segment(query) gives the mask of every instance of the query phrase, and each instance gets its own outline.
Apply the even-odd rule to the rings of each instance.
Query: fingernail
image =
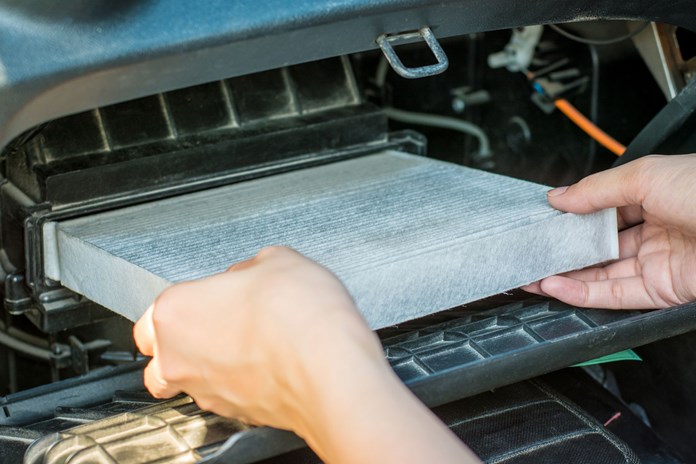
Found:
[[[547,196],[554,197],[559,196],[566,192],[568,188],[568,186],[562,186],[564,187],[559,187],[551,190],[547,192]]]

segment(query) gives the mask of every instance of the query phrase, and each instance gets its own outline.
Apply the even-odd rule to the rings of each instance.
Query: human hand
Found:
[[[145,370],[145,385],[155,397],[170,397],[182,391],[190,394],[201,408],[258,425],[267,425],[296,432],[325,460],[331,462],[477,462],[476,457],[423,405],[402,384],[388,365],[377,337],[370,331],[341,282],[327,270],[290,249],[274,247],[262,250],[255,258],[232,266],[228,271],[202,280],[174,285],[163,292],[134,328],[136,343],[143,354],[154,357]]]
[[[290,249],[274,247],[262,250],[255,258],[232,266],[228,271],[202,280],[177,284],[164,291],[134,328],[134,336],[140,350],[153,358],[145,371],[145,385],[155,397],[169,397],[183,391],[191,395],[200,407],[226,416],[295,431],[305,419],[307,392],[322,387],[320,373],[330,371],[330,364],[339,361],[370,366],[379,371],[387,368],[379,342],[358,313],[351,298],[341,283],[327,270]]]
[[[696,300],[696,155],[654,156],[645,157],[622,166],[592,175],[567,188],[562,187],[549,192],[548,201],[553,207],[562,211],[583,214],[613,207],[618,207],[619,237],[619,260],[603,266],[598,266],[550,277],[522,288],[530,292],[552,297],[575,306],[620,309],[641,309],[662,308]]]

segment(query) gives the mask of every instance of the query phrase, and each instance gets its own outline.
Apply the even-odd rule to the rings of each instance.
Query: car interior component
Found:
[[[342,3],[306,0],[268,6],[251,0],[198,2],[76,0],[72,2],[0,0],[0,276],[4,281],[0,339],[0,452],[0,462],[19,462],[29,445],[52,444],[52,433],[152,405],[153,399],[142,392],[143,359],[132,344],[132,323],[44,275],[44,224],[59,224],[261,178],[395,150],[470,166],[547,185],[569,185],[585,175],[652,153],[695,153],[693,63],[696,14],[691,2],[591,2],[587,0],[524,2],[508,0],[349,0]],[[578,309],[515,292],[379,330],[390,362],[414,392],[432,406],[493,389],[514,408],[515,393],[502,386],[634,346],[644,362],[624,362],[592,367],[591,378],[578,368],[544,376],[543,383],[565,396],[649,464],[696,461],[691,423],[696,415],[694,359],[696,309],[693,304],[651,312],[613,312]],[[392,71],[375,38],[429,27],[449,60],[448,72],[421,79],[404,79]],[[555,98],[539,98],[525,74],[487,67],[487,57],[506,48],[515,28],[544,25],[527,67]],[[219,462],[273,455],[302,444],[292,435],[263,427],[231,434],[248,438],[224,449],[225,439],[195,453],[218,450]],[[597,126],[629,146],[619,159],[560,115],[553,103],[563,97]],[[493,422],[482,441],[520,443],[529,431],[550,432],[554,423],[533,410],[514,419],[516,434],[505,435],[506,422]],[[433,53],[419,36],[394,48],[405,67],[433,64]],[[548,460],[574,462],[584,455],[622,457],[599,442],[583,440],[583,447],[564,447],[569,453]],[[389,109],[463,123],[451,127],[388,117]],[[658,81],[669,72],[675,86],[667,104]],[[275,462],[313,462],[307,451],[298,451]],[[650,51],[641,55],[634,45],[650,34]],[[647,22],[656,21],[629,41],[624,36]],[[488,138],[489,154],[481,158],[482,134]],[[584,39],[612,41],[599,47]]]
[[[600,129],[575,108],[568,100],[562,98],[554,101],[555,107],[565,115],[581,129],[596,141],[603,146],[619,157],[622,156],[626,149],[626,147]]]
[[[674,98],[693,77],[696,69],[696,60],[692,57],[684,58],[677,35],[678,28],[672,25],[656,23],[651,23],[649,28],[641,28],[633,38],[635,44],[668,101]]]
[[[46,417],[46,412],[53,409],[58,405],[73,408],[77,408],[108,401],[116,392],[122,390],[127,391],[142,388],[143,383],[142,370],[145,365],[143,361],[138,361],[119,366],[110,366],[79,376],[48,384],[32,389],[5,396],[0,400],[0,426],[10,428],[31,422],[35,422]]]
[[[487,58],[488,65],[492,68],[499,68],[504,67],[511,72],[526,72],[531,63],[543,31],[543,26],[538,25],[513,29],[510,41],[502,51],[491,54]]]
[[[392,120],[404,123],[409,123],[454,130],[475,137],[478,142],[478,149],[474,156],[478,166],[482,168],[493,166],[481,166],[486,161],[492,158],[489,139],[487,135],[481,128],[470,122],[461,119],[438,115],[412,112],[391,108],[385,108],[384,112]]]
[[[660,434],[666,442],[683,457],[682,462],[696,462],[696,449],[693,445],[692,417],[696,408],[696,399],[693,394],[694,372],[687,367],[694,365],[696,339],[691,332],[677,337],[673,337],[636,349],[638,353],[644,361],[631,366],[618,363],[608,366],[596,377],[601,384],[611,386],[613,391],[620,391],[622,400],[642,415],[644,423]]]
[[[636,136],[628,146],[626,152],[615,164],[624,164],[645,155],[657,153],[693,153],[693,144],[696,140],[696,135],[692,129],[696,119],[696,79],[692,79],[679,94],[667,103],[660,111]]]
[[[275,243],[289,246],[333,271],[347,288],[372,329],[383,328],[513,289],[541,278],[618,258],[616,212],[612,209],[586,215],[564,214],[552,208],[546,200],[547,187],[406,153],[391,151],[273,176],[58,223],[44,224],[44,256],[47,277],[134,321],[168,285],[224,272],[233,263],[250,259],[262,246]]]
[[[37,464],[44,463],[66,464],[87,463],[144,463],[149,462],[196,463],[201,457],[197,450],[223,441],[231,435],[242,432],[250,427],[236,420],[227,419],[199,409],[189,396],[116,415],[68,430],[62,433],[37,441],[28,451],[24,462]]]
[[[572,308],[559,302],[538,301],[512,304],[482,311],[458,310],[446,322],[387,338],[383,341],[387,358],[398,375],[430,407],[445,405],[439,411],[457,411],[448,425],[468,424],[461,436],[482,456],[504,455],[511,459],[516,452],[526,453],[581,453],[574,443],[594,437],[586,447],[594,449],[606,440],[634,460],[633,448],[638,454],[650,453],[661,458],[644,462],[679,462],[668,458],[649,429],[634,423],[637,419],[614,399],[604,399],[610,406],[584,405],[595,417],[595,421],[544,386],[504,386],[609,352],[692,330],[696,327],[695,304],[647,313]],[[87,395],[77,397],[69,394],[72,379],[44,387],[45,392],[35,391],[32,404],[19,394],[5,401],[5,416],[0,427],[0,443],[7,443],[6,452],[19,454],[33,442],[32,450],[27,454],[27,463],[50,463],[49,452],[81,443],[74,451],[84,450],[88,457],[97,453],[93,439],[77,438],[83,435],[99,436],[107,450],[110,443],[136,462],[139,457],[126,451],[149,444],[165,453],[175,452],[209,462],[252,462],[303,446],[302,441],[287,432],[264,428],[244,428],[203,414],[190,404],[190,400],[180,399],[132,414],[116,415],[132,411],[153,400],[142,396],[114,393],[111,377],[101,377],[91,374],[93,388],[104,387],[100,397],[91,404],[85,402]],[[215,434],[217,442],[199,447],[185,447],[177,433],[160,420],[144,421],[143,416],[153,413],[180,417],[182,429],[187,430],[184,424],[201,422],[203,431],[210,423],[229,431],[229,435]],[[142,382],[141,365],[121,366],[111,375],[129,381],[120,385],[120,390],[137,389],[133,382]],[[558,380],[564,390],[599,389],[594,398],[612,397],[595,384],[578,388],[577,383]],[[505,414],[512,414],[510,435],[496,440],[491,438],[502,430],[495,418],[503,420]],[[624,418],[606,430],[601,428],[618,410]],[[139,422],[153,432],[149,435],[123,426]],[[633,443],[630,449],[611,434],[612,429]],[[564,413],[554,419],[546,416],[547,408]],[[568,433],[556,433],[555,426],[569,425]],[[472,396],[459,408],[454,400]],[[156,446],[163,440],[167,443],[178,443],[177,447]],[[568,424],[563,418],[568,411],[575,411]],[[479,441],[474,435],[485,430],[485,440]],[[500,410],[488,401],[507,406]],[[631,432],[638,428],[640,440]],[[116,395],[111,402],[105,395]],[[181,414],[181,405],[189,412]],[[521,433],[530,428],[537,432]],[[539,443],[536,448],[525,443]],[[473,396],[491,390],[496,392]],[[172,407],[180,412],[168,412]]]
[[[388,135],[385,116],[375,106],[363,101],[358,92],[350,64],[345,57],[264,72],[260,75],[222,81],[98,109],[53,121],[34,134],[21,147],[8,152],[6,163],[7,182],[0,187],[3,250],[7,258],[4,305],[11,314],[26,314],[42,331],[51,332],[107,317],[98,306],[46,279],[43,262],[43,224],[126,205],[213,187],[390,148],[422,152],[422,141],[415,135]]]
[[[65,8],[44,0],[30,3],[7,2],[0,5],[0,54],[3,58],[3,78],[0,82],[0,99],[5,103],[0,110],[0,148],[14,137],[36,125],[69,114],[175,89],[294,64],[376,49],[375,38],[389,32],[419,29],[427,25],[441,37],[548,23],[576,21],[580,18],[655,20],[688,28],[696,29],[696,17],[689,3],[660,3],[642,0],[633,3],[605,2],[600,5],[584,0],[570,0],[561,7],[549,0],[530,8],[528,4],[510,0],[496,0],[481,8],[470,1],[413,0],[406,4],[399,0],[356,0],[328,8],[325,1],[301,0],[272,9],[252,0],[237,1],[233,9],[220,0],[203,8],[193,0],[178,2],[174,7],[167,0],[157,0],[144,5],[137,1],[116,4],[81,0]],[[153,35],[152,31],[161,30],[164,23],[169,34]]]
[[[629,446],[595,419],[553,389],[539,381],[516,384],[435,409],[435,414],[484,461],[506,464],[519,464],[535,462],[556,462],[601,456],[604,464],[637,464],[641,461]],[[190,398],[183,397],[98,420],[100,408],[83,411],[59,410],[56,416],[66,419],[84,417],[91,421],[86,424],[51,434],[33,444],[26,454],[25,464],[126,463],[130,464],[167,463],[185,464],[223,462],[230,464],[246,464],[267,451],[260,446],[245,455],[225,453],[219,442],[224,435],[249,433],[249,428],[237,421],[220,418],[197,408]],[[320,462],[310,452],[303,450],[304,462]],[[114,400],[128,408],[127,396],[121,395]],[[538,426],[553,422],[553,427]]]
[[[538,411],[534,402],[524,408],[523,398],[538,398],[539,389],[587,418],[615,436],[612,441],[622,452],[611,446],[601,449],[584,437],[580,442],[556,440],[552,437],[546,442],[537,442],[539,453],[533,457],[532,462],[550,464],[561,462],[616,462],[640,462],[644,464],[675,464],[687,462],[683,457],[645,424],[641,416],[632,410],[630,406],[596,383],[590,375],[580,369],[566,369],[543,376],[532,381],[516,384],[433,409],[435,413],[450,426],[465,443],[470,443],[480,453],[485,462],[499,462],[489,453],[499,446],[504,450],[507,439],[517,444],[522,437],[542,436],[553,422],[545,413],[548,405],[543,403]],[[257,464],[285,464],[289,463],[320,464],[321,460],[308,449],[301,449],[262,461]],[[472,420],[483,408],[491,422],[490,427],[484,419]],[[522,449],[520,458],[525,462],[525,454],[531,450]],[[506,434],[500,439],[500,433]]]
[[[649,22],[644,22],[643,24],[639,25],[627,33],[619,36],[605,39],[597,39],[584,37],[576,35],[573,33],[566,30],[562,25],[556,24],[549,24],[548,26],[561,35],[574,41],[588,45],[602,46],[615,44],[632,38],[636,36],[652,24]]]
[[[395,72],[402,77],[410,79],[414,79],[432,76],[445,72],[449,66],[449,62],[446,54],[432,32],[429,27],[424,27],[416,32],[404,33],[387,35],[387,34],[380,35],[377,39],[377,43],[384,54],[384,56]],[[427,65],[415,68],[405,66],[394,49],[393,44],[408,42],[420,36],[425,42],[438,63],[431,65]]]
[[[588,44],[593,62],[592,92],[594,97],[591,109],[591,119],[586,118],[565,96],[570,92],[586,87],[589,77],[580,75],[580,71],[576,67],[565,68],[570,63],[567,58],[560,59],[542,68],[532,72],[526,68],[508,67],[510,71],[523,71],[535,91],[531,99],[544,111],[550,115],[556,108],[595,141],[616,155],[621,157],[627,148],[594,124],[597,119],[595,102],[597,93],[598,73],[597,53],[594,44]],[[489,66],[494,67],[490,59],[492,54],[489,58]],[[620,42],[628,37],[616,40]]]

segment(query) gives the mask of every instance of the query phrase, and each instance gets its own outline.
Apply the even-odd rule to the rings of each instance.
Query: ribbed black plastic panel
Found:
[[[586,360],[696,329],[696,304],[649,312],[608,311],[577,309],[556,302],[534,300],[481,311],[459,309],[455,319],[386,339],[384,343],[387,357],[397,373],[412,390],[428,405],[437,406],[530,378]],[[60,397],[61,402],[43,402],[46,420],[41,422],[35,409],[28,415],[26,409],[36,403],[38,395],[26,395],[17,399],[10,397],[3,400],[5,414],[28,418],[25,425],[13,421],[14,427],[0,427],[1,452],[20,454],[32,442],[42,436],[33,446],[26,463],[51,463],[74,462],[48,459],[50,450],[73,446],[94,447],[97,435],[103,437],[116,430],[128,430],[127,434],[117,434],[119,450],[142,446],[144,435],[154,437],[154,448],[162,450],[156,462],[187,462],[191,461],[249,463],[301,447],[304,443],[291,433],[265,428],[246,429],[234,423],[225,425],[214,416],[200,412],[187,400],[177,400],[168,405],[160,405],[144,413],[153,415],[153,419],[143,419],[143,412],[113,417],[116,413],[135,410],[138,405],[128,398],[116,396],[116,402],[79,414],[69,408],[78,401],[85,405],[85,399],[65,394]],[[105,440],[99,443],[95,456],[104,460],[94,462],[120,462],[109,455]],[[216,440],[197,442],[186,437],[205,437],[209,426]],[[231,437],[225,443],[219,430],[228,426]],[[102,391],[108,391],[113,380],[107,376],[103,379]],[[94,422],[76,429],[67,429],[105,417],[101,424]],[[92,380],[90,390],[99,389],[98,381]],[[189,426],[200,428],[193,436]],[[52,418],[54,406],[61,406]],[[141,429],[132,424],[145,424]],[[54,396],[58,386],[52,386]]]
[[[435,406],[546,373],[584,361],[687,332],[696,330],[696,303],[650,312],[601,310],[575,308],[556,301],[530,300],[481,311],[458,311],[459,318],[384,340],[384,344],[388,359],[399,376],[427,405]]]

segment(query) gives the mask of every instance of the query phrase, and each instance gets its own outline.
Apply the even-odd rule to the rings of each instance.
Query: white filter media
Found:
[[[521,286],[547,276],[618,258],[616,211],[608,210],[589,215],[563,214],[549,207],[546,198],[548,187],[412,155],[391,151],[250,181],[48,225],[43,229],[47,277],[132,320],[136,320],[163,289],[172,284],[225,271],[231,264],[254,256],[261,247],[285,244],[324,265],[344,282],[371,327],[376,329],[437,312]]]

